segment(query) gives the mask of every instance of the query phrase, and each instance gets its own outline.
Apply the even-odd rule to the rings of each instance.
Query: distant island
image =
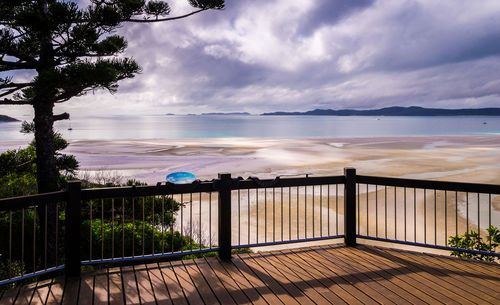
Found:
[[[16,119],[5,115],[0,115],[0,122],[11,122],[20,121]]]
[[[211,113],[203,113],[200,115],[251,115],[250,113],[246,112],[236,112],[224,113],[215,112]]]
[[[336,116],[465,116],[469,115],[490,116],[500,116],[500,108],[489,108],[467,109],[450,109],[430,108],[416,107],[418,106],[405,107],[396,106],[392,107],[370,110],[362,110],[344,109],[340,110],[324,109],[319,109],[303,112],[276,112],[264,113],[260,115],[313,115]]]
[[[190,116],[213,116],[230,115],[253,115],[247,112],[231,112],[227,113],[217,112],[210,112],[212,113],[206,113],[196,114],[190,113],[185,115]],[[169,116],[173,116],[178,114],[171,113],[167,113],[164,115]]]

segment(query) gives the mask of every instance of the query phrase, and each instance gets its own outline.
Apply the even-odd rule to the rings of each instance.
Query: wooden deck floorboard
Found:
[[[387,304],[414,304],[437,303],[462,304],[497,304],[500,297],[500,265],[378,247],[362,246],[351,248],[336,245],[303,248],[259,253],[234,255],[232,261],[222,261],[217,258],[207,258],[111,268],[84,273],[81,278],[69,278],[59,277],[33,283],[22,287],[0,292],[0,304],[216,304],[369,304],[377,302]]]

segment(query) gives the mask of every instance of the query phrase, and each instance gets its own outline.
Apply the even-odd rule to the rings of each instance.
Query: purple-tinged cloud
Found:
[[[500,17],[500,0],[485,0],[480,3],[462,0],[435,1],[431,0],[359,0],[355,1],[301,0],[294,1],[282,0],[228,0],[224,10],[206,12],[178,21],[156,24],[127,24],[118,31],[127,38],[129,45],[125,55],[135,58],[143,66],[143,73],[121,83],[117,95],[102,92],[78,98],[57,108],[79,114],[108,113],[135,114],[224,112],[243,111],[258,113],[272,111],[302,111],[317,108],[354,108],[365,109],[396,105],[452,108],[500,106]],[[191,10],[186,0],[171,1],[172,14],[180,14]]]

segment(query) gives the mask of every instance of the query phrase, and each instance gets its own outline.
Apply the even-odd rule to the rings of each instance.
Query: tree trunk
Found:
[[[53,104],[40,101],[34,104],[35,116],[34,120],[35,126],[35,133],[36,151],[37,157],[36,161],[37,169],[37,177],[38,191],[39,193],[50,192],[58,190],[58,174],[56,166],[56,162],[53,132]]]
[[[35,115],[34,119],[35,127],[35,137],[38,193],[57,191],[59,187],[58,184],[59,174],[56,165],[53,125],[54,119],[53,114],[55,89],[53,84],[55,63],[54,62],[54,54],[48,16],[48,4],[46,0],[38,0],[39,16],[41,21],[40,32],[38,33],[40,41],[40,56],[37,69],[38,75],[38,80],[34,87],[35,93],[33,104]],[[45,244],[39,245],[39,253],[43,254],[39,262],[40,266],[48,267],[55,266],[56,262],[57,244],[56,228],[57,206],[57,202],[44,205],[39,205],[38,210],[40,219],[40,242]]]
[[[59,174],[56,167],[56,163],[53,132],[53,104],[40,101],[34,104],[35,114],[35,141],[37,157],[36,159],[38,192],[41,193],[56,191],[59,189],[58,184]],[[39,253],[41,254],[39,262],[39,266],[44,268],[49,267],[56,266],[57,240],[56,231],[57,203],[52,203],[45,205],[40,205],[38,212],[40,223]]]

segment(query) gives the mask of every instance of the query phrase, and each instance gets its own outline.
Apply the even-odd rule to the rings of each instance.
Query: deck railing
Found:
[[[373,177],[356,175],[356,169],[347,168],[342,176],[278,178],[261,180],[254,177],[246,179],[232,177],[228,174],[220,174],[216,180],[180,185],[165,183],[154,186],[137,186],[91,189],[82,189],[79,181],[69,182],[66,190],[53,193],[4,199],[0,199],[1,226],[0,231],[2,261],[6,264],[0,285],[63,269],[68,276],[79,276],[82,265],[110,264],[130,261],[149,260],[217,251],[222,260],[230,258],[232,249],[342,238],[347,246],[354,246],[359,238],[442,249],[500,256],[497,251],[488,252],[450,247],[448,237],[474,229],[484,235],[486,227],[500,224],[500,218],[493,206],[500,202],[500,185],[494,185]]]
[[[357,226],[358,238],[384,241],[453,251],[457,248],[449,246],[449,237],[474,231],[482,238],[486,237],[488,228],[493,225],[499,228],[500,222],[500,212],[492,208],[494,204],[498,206],[500,202],[500,185],[405,179],[357,175],[356,179],[357,183]],[[500,257],[499,253],[470,249],[460,249],[459,251]]]

